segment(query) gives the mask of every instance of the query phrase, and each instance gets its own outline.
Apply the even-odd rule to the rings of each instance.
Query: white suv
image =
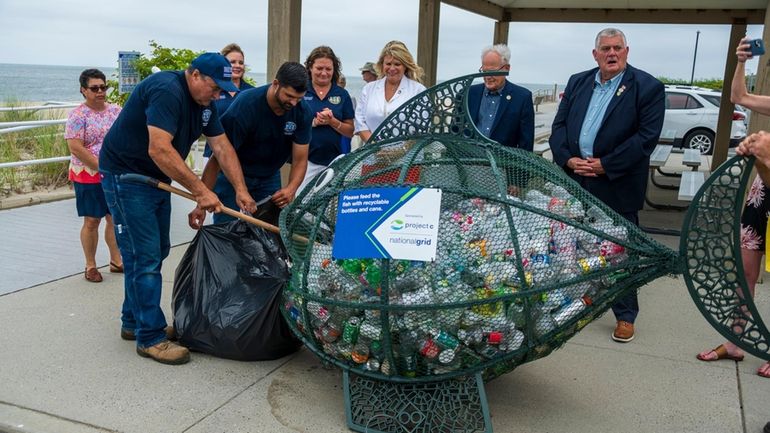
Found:
[[[709,154],[713,153],[721,95],[720,91],[690,86],[674,85],[665,85],[666,106],[665,115],[660,141],[673,143],[676,147],[699,149],[702,154]],[[735,147],[746,135],[746,114],[737,106],[733,113],[730,137],[730,147]]]

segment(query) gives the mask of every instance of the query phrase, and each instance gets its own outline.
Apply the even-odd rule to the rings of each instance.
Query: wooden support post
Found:
[[[301,26],[301,14],[302,0],[268,0],[268,36],[266,81],[271,82],[280,66],[287,61],[299,61]]]
[[[735,54],[735,50],[741,38],[745,35],[746,29],[746,23],[745,19],[734,19],[731,28],[729,40],[727,56],[725,64],[724,76],[721,101],[717,127],[717,133],[715,139],[711,167],[711,171],[715,170],[720,164],[726,160],[731,133],[732,119],[734,109],[734,105],[730,100],[731,87],[735,70],[737,63],[737,58]]]
[[[509,29],[509,22],[497,21],[496,20],[494,28],[493,44],[504,44],[508,45]]]
[[[418,37],[417,60],[418,64],[425,70],[425,76],[423,82],[428,87],[435,85],[437,77],[438,38],[439,32],[440,14],[441,0],[420,0],[418,28]]]
[[[766,55],[760,56],[758,61],[757,78],[754,89],[749,89],[749,92],[760,95],[770,95],[770,55]],[[762,115],[752,111],[749,126],[749,133],[753,133],[761,130],[770,131],[770,117]],[[767,9],[765,11],[765,18],[762,39],[767,42],[770,35],[770,1],[768,1]],[[731,55],[735,55],[733,53],[735,46],[731,46],[729,51]]]

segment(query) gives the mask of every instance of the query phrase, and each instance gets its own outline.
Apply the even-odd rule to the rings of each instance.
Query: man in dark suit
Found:
[[[597,34],[593,55],[599,67],[570,76],[554,121],[549,142],[555,162],[583,187],[625,218],[638,225],[638,211],[642,208],[647,185],[649,158],[657,143],[661,132],[665,110],[664,85],[649,74],[627,64],[628,48],[624,34],[618,29],[608,28]],[[612,305],[617,323],[612,339],[619,342],[628,342],[634,338],[634,322],[639,310],[635,291]]]
[[[479,131],[487,137],[505,146],[524,149],[532,152],[534,139],[534,111],[531,91],[507,81],[505,76],[484,77],[484,83],[471,86],[469,90],[468,99],[470,114]],[[482,52],[482,65],[479,72],[500,71],[510,71],[510,49],[505,45],[499,44],[485,48]]]

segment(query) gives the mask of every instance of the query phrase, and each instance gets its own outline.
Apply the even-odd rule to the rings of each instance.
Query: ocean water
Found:
[[[55,101],[76,102],[83,101],[79,91],[78,77],[83,70],[92,66],[69,66],[8,64],[0,63],[0,106],[12,101],[35,102]],[[360,76],[347,76],[347,89],[352,96],[357,96],[365,84]],[[517,83],[529,89],[534,93],[539,90],[553,92],[554,84]],[[246,74],[255,81],[258,86],[267,83],[264,73],[256,73],[250,72]],[[113,67],[98,67],[108,78],[115,78],[117,74],[117,69]],[[558,91],[563,90],[563,85],[558,85]]]

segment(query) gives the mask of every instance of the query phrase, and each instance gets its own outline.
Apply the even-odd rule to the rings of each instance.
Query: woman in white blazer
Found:
[[[378,73],[379,79],[369,83],[364,87],[359,98],[355,113],[355,133],[357,133],[365,144],[372,134],[388,115],[412,97],[426,89],[422,83],[423,69],[417,65],[404,43],[397,41],[390,41],[381,51],[378,62],[375,67]]]

